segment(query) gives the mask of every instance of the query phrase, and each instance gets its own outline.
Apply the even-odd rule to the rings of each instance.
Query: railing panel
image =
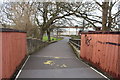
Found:
[[[105,34],[101,33],[82,33],[81,42],[81,50],[80,57],[85,60],[87,61],[100,70],[104,72],[105,72],[111,76],[113,76],[115,78],[120,78],[120,34],[118,31],[115,35],[115,32],[114,34],[110,33],[103,33]]]
[[[2,33],[1,41],[2,39],[2,45],[1,43],[2,49],[2,53],[0,53],[1,56],[0,57],[1,60],[2,58],[2,64],[1,63],[0,65],[2,65],[2,74],[1,72],[0,75],[2,75],[2,78],[11,78],[11,77],[16,70],[19,66],[22,60],[25,58],[26,54],[26,49],[27,51],[26,46],[26,34],[27,33],[16,30],[8,29],[2,29],[0,33],[1,35]]]

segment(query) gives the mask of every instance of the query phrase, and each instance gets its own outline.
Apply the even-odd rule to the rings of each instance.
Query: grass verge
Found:
[[[57,41],[62,40],[62,38],[51,37],[51,41]],[[47,36],[43,36],[43,41],[48,41],[48,37]]]

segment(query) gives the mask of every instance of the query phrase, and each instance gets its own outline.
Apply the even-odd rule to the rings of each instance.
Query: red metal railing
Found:
[[[11,78],[11,77],[14,73],[19,65],[20,65],[21,61],[25,58],[27,48],[26,50],[26,33],[21,31],[9,29],[2,29],[4,28],[0,29],[0,59],[2,59],[2,64],[0,61],[0,66],[2,66],[0,69],[0,78]]]
[[[80,57],[85,60],[87,61],[94,66],[104,72],[108,72],[106,73],[108,74],[114,78],[120,78],[120,32],[89,32],[87,33],[82,33],[81,40],[81,50]]]

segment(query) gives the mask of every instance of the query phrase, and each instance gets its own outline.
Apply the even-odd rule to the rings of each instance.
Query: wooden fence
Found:
[[[114,78],[120,78],[120,32],[89,32],[87,33],[82,33],[81,38],[81,48],[80,57],[84,60],[88,62],[103,72],[107,72],[106,73]]]

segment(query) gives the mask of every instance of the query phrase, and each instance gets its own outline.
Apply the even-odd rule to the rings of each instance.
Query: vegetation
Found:
[[[99,24],[102,25],[102,31],[111,31],[113,27],[114,29],[116,24],[117,25],[118,22],[116,20],[117,16],[120,15],[120,10],[119,10],[115,13],[112,12],[114,6],[115,7],[120,1],[118,0],[103,0],[103,2],[101,2],[97,0],[93,0],[93,2],[89,3],[90,2],[82,3],[77,3],[66,6],[67,10],[68,8],[70,12],[74,12],[74,15],[79,18],[83,18],[84,20],[88,22],[88,25],[89,23],[91,27],[92,26],[97,30],[99,30],[98,25],[95,24]],[[97,11],[97,10],[101,13],[99,13],[100,15],[91,12]],[[76,8],[76,9],[73,8],[77,7]]]
[[[99,0],[94,0],[91,2],[79,2],[75,3],[57,2],[10,2],[2,4],[2,5],[0,8],[0,24],[1,24],[6,28],[13,28],[23,30],[27,32],[27,36],[30,37],[38,38],[42,40],[43,40],[44,37],[42,36],[46,33],[47,33],[48,39],[48,41],[51,41],[51,37],[50,35],[51,31],[57,27],[69,25],[69,26],[73,26],[77,25],[73,22],[79,23],[81,24],[77,26],[81,26],[86,27],[86,26],[91,27],[91,26],[97,30],[99,30],[98,25],[95,24],[99,24],[102,25],[102,31],[111,31],[114,27],[115,29],[115,25],[117,25],[117,23],[116,19],[118,15],[119,17],[120,11],[117,12],[113,14],[112,11],[113,7],[117,5],[120,1],[118,0],[113,0],[115,1],[109,0],[103,0],[103,2],[99,2]],[[93,14],[98,10],[101,11],[100,15]],[[78,18],[83,19],[83,22],[77,20]]]
[[[116,26],[114,25],[118,23],[116,23],[116,18],[120,13],[119,9],[118,12],[117,12],[113,14],[112,15],[112,10],[115,5],[115,4],[119,2],[119,0],[115,0],[113,1],[109,0],[105,0],[103,1],[105,2],[101,3],[96,0],[94,0],[96,4],[97,4],[99,8],[102,12],[102,18],[101,16],[102,20],[102,30],[105,31],[110,31],[112,27]]]
[[[51,37],[51,41],[57,41],[62,40],[62,38]],[[48,41],[48,37],[47,36],[43,36],[43,41]]]

